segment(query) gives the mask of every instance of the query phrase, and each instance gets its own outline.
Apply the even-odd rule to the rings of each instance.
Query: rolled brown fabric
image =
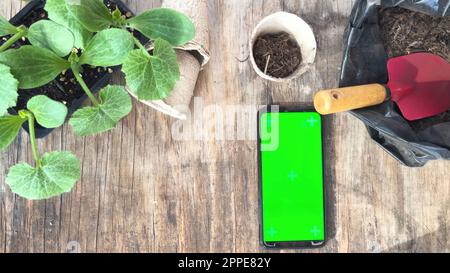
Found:
[[[196,29],[196,35],[193,40],[182,46],[176,47],[177,58],[180,68],[180,72],[181,76],[180,80],[176,85],[170,96],[162,100],[150,101],[140,101],[154,108],[159,111],[178,119],[187,119],[187,115],[190,103],[194,95],[194,91],[199,74],[201,70],[208,62],[210,58],[209,49],[209,40],[208,11],[207,0],[164,0],[161,7],[174,9],[190,17]],[[149,50],[153,49],[151,43],[145,47]]]

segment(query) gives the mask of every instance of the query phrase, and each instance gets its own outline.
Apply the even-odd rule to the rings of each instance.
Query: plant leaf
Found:
[[[163,99],[167,97],[173,89],[180,77],[180,73],[177,61],[177,56],[171,45],[166,41],[159,39],[157,39],[154,44],[153,56],[150,56],[142,50],[138,49],[129,54],[123,65],[122,69],[126,76],[127,84],[131,91],[137,95],[140,100],[154,100]]]
[[[7,148],[14,140],[17,136],[19,132],[19,131],[23,124],[27,119],[16,115],[12,116],[4,116],[0,117],[0,151],[1,151]]]
[[[19,164],[12,167],[9,172],[6,178],[6,182],[10,187],[12,191],[22,197],[32,200],[38,200],[47,199],[70,191],[78,180],[80,179],[80,162],[76,156],[69,152],[54,152],[45,154],[41,160],[41,165],[35,168],[27,164]]]
[[[19,83],[14,77],[11,73],[10,69],[7,65],[0,64],[0,115],[5,114],[9,108],[16,106],[18,95],[18,87]]]
[[[4,17],[0,16],[0,36],[4,36],[17,33],[18,31],[15,26],[14,26],[7,20]]]
[[[17,49],[11,49],[0,54],[0,62],[10,67],[13,75],[19,82],[19,89],[30,89],[39,87],[44,85],[55,79],[58,74],[70,67],[70,63],[66,60],[58,56],[54,53],[47,49],[27,45]]]
[[[195,27],[189,17],[173,9],[159,8],[147,11],[137,16],[127,20],[129,27],[136,29],[150,39],[155,40],[159,38],[163,39],[175,46],[181,45],[186,43],[194,38],[196,33]]]
[[[45,9],[48,13],[48,17],[53,21],[66,27],[71,30],[74,35],[75,39],[75,47],[80,48],[85,48],[85,46],[92,37],[92,33],[83,26],[74,16],[70,11],[65,0],[47,0],[46,2]]]
[[[30,99],[27,104],[27,108],[31,111],[40,125],[46,128],[56,128],[64,124],[68,111],[67,107],[62,103],[53,100],[44,95],[38,95]]]
[[[79,61],[80,64],[87,64],[95,66],[114,66],[122,64],[125,58],[134,47],[134,41],[132,35],[128,31],[120,29],[107,29],[97,33],[88,44]]]
[[[86,107],[75,112],[69,122],[77,135],[84,136],[93,135],[107,131],[116,127],[117,123],[131,112],[132,108],[132,104],[130,96],[122,86],[116,86],[112,85],[106,87],[100,91],[101,104],[98,106],[90,107]]]
[[[97,32],[108,28],[114,23],[111,12],[109,10],[104,4],[102,0],[78,0],[74,1],[68,1],[68,7],[70,11],[77,20],[87,29],[92,32]]]
[[[71,51],[75,44],[75,38],[72,32],[62,25],[49,20],[41,20],[31,25],[29,29],[27,37],[32,45],[45,48],[51,50],[57,55],[61,57],[67,56]]]

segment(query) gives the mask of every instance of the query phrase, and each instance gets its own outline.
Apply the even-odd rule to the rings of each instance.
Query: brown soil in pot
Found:
[[[385,48],[389,58],[401,56],[419,52],[429,52],[440,56],[450,62],[450,17],[434,17],[418,12],[411,11],[403,8],[396,7],[392,8],[381,9],[379,14],[381,37]],[[450,109],[449,111],[433,117],[416,121],[410,122],[412,129],[417,132],[421,131],[434,125],[446,122],[450,122]]]
[[[293,74],[298,68],[302,62],[302,56],[300,46],[288,33],[282,32],[275,34],[266,34],[259,37],[256,40],[253,47],[253,52],[255,61],[259,69],[267,75],[277,78],[285,78]]]

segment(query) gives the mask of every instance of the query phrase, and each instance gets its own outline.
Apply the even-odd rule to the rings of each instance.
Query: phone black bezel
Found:
[[[321,120],[322,152],[322,165],[323,189],[324,233],[324,241],[304,241],[282,242],[276,242],[268,244],[268,243],[264,241],[263,224],[262,188],[262,171],[261,152],[260,121],[261,115],[267,113],[272,113],[272,108],[277,107],[279,113],[284,113],[288,112],[295,113],[317,113],[313,107],[289,107],[274,105],[268,105],[258,111],[257,120],[257,144],[258,176],[258,187],[259,209],[259,218],[260,222],[259,226],[260,238],[260,244],[268,249],[302,249],[321,248],[326,245],[328,238],[328,232],[327,227],[328,225],[326,200],[327,196],[326,191],[326,181],[328,176],[325,173],[325,143],[326,137],[324,129],[324,120],[323,116],[320,116]]]

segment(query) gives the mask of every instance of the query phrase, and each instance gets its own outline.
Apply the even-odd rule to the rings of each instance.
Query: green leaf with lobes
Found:
[[[0,16],[0,37],[3,36],[4,36],[17,33],[18,32],[15,26],[14,26],[7,20],[4,17]]]
[[[99,32],[95,35],[86,47],[86,48],[79,60],[79,64],[87,64],[95,66],[102,66],[106,67],[111,66],[121,65],[129,53],[134,47],[134,40],[132,36],[128,31],[120,29],[108,29]]]
[[[74,34],[75,40],[75,47],[80,48],[85,48],[85,46],[92,37],[92,33],[83,26],[74,16],[70,11],[67,4],[65,0],[47,0],[46,2],[45,9],[48,13],[49,19],[68,28]]]
[[[150,39],[155,40],[159,38],[163,39],[175,46],[183,45],[193,39],[196,33],[195,27],[189,17],[175,10],[166,8],[157,8],[145,12],[137,16],[131,18],[127,20],[128,26],[137,30]]]
[[[69,123],[73,128],[76,134],[80,136],[84,136],[93,135],[107,131],[116,127],[117,123],[131,112],[132,108],[132,102],[130,96],[122,86],[111,85],[106,87],[100,91],[100,97],[101,103],[97,106],[83,108],[75,112],[69,122]]]
[[[102,0],[78,0],[74,1],[68,0],[68,9],[77,20],[87,29],[92,32],[97,32],[109,28],[114,22],[112,15],[108,8],[104,4]]]
[[[32,45],[48,49],[52,51],[57,55],[61,57],[67,56],[71,51],[75,44],[75,37],[72,32],[62,25],[49,20],[41,20],[31,25],[29,29],[27,37]]]
[[[126,81],[129,88],[133,93],[137,95],[140,100],[156,100],[166,98],[174,88],[177,82],[180,78],[180,73],[176,54],[173,48],[168,42],[161,39],[157,39],[154,44],[153,56],[141,49],[138,49],[131,52],[123,64],[122,70],[126,76]]]
[[[78,180],[80,179],[80,162],[76,156],[69,152],[54,152],[45,154],[42,158],[40,166],[33,167],[28,164],[19,164],[12,167],[9,172],[6,178],[6,182],[10,187],[12,191],[22,197],[32,200],[38,200],[47,199],[70,191]]]
[[[46,128],[55,128],[59,127],[64,124],[68,111],[67,107],[62,103],[53,100],[43,95],[38,95],[30,99],[27,104],[27,108],[32,112],[38,123],[42,126]]]
[[[7,65],[0,64],[0,115],[5,114],[9,108],[16,106],[18,95],[18,87],[19,83],[14,77],[11,73],[10,69]]]
[[[20,129],[25,121],[27,121],[26,117],[22,117],[18,115],[12,115],[10,116],[4,116],[0,117],[0,151],[1,151],[7,148],[14,140],[17,136],[19,132]]]
[[[11,49],[0,54],[0,63],[7,65],[11,68],[11,72],[19,82],[19,89],[30,89],[42,86],[50,82],[58,76],[63,71],[70,67],[70,63],[66,60],[58,56],[50,50],[33,46],[27,45],[17,49]]]

